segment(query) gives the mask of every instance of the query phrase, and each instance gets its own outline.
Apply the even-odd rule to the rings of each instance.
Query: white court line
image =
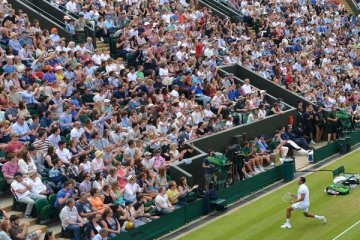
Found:
[[[334,238],[331,240],[336,240],[337,239],[353,228],[358,224],[360,223],[360,220],[358,221],[348,228],[342,232]]]

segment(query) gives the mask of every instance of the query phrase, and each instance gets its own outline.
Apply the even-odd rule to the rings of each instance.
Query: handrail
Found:
[[[220,15],[221,18],[225,18],[229,16],[226,13],[222,12],[219,10],[210,5],[209,3],[201,0],[198,1],[198,2],[205,6],[209,8],[214,12],[215,12],[219,15]]]

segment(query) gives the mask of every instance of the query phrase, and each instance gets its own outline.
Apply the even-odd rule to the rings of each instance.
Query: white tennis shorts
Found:
[[[304,204],[304,203],[299,202],[297,203],[292,204],[292,208],[295,212],[296,211],[308,212],[309,205],[308,204]]]

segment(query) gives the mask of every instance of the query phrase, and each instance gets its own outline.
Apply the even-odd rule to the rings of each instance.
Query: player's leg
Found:
[[[293,210],[294,210],[292,206],[291,206],[287,208],[286,209],[286,221],[282,226],[281,224],[281,228],[290,228],[292,227],[290,223],[291,214]]]
[[[311,218],[315,218],[315,219],[320,221],[324,223],[328,222],[327,221],[325,217],[326,216],[321,216],[317,215],[307,212],[304,211],[303,214],[305,217]]]

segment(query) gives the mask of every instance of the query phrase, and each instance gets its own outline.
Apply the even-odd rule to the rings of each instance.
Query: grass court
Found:
[[[332,172],[321,171],[312,173],[306,176],[307,182],[310,192],[310,205],[309,212],[320,215],[325,215],[327,219],[327,224],[323,224],[315,219],[305,218],[301,212],[293,212],[291,219],[292,229],[283,229],[279,227],[285,222],[285,208],[289,206],[282,198],[283,193],[288,192],[296,194],[298,188],[297,179],[289,184],[276,190],[265,196],[255,200],[222,216],[179,237],[178,239],[204,239],[208,240],[215,239],[253,240],[257,239],[282,240],[311,240],[315,239],[328,240],[351,240],[360,239],[360,186],[350,190],[350,195],[340,196],[332,196],[325,194],[324,189],[331,183],[332,177]],[[346,172],[351,172],[360,173],[360,151],[358,150],[348,155],[341,157],[331,164],[321,169],[333,170],[343,165]]]

